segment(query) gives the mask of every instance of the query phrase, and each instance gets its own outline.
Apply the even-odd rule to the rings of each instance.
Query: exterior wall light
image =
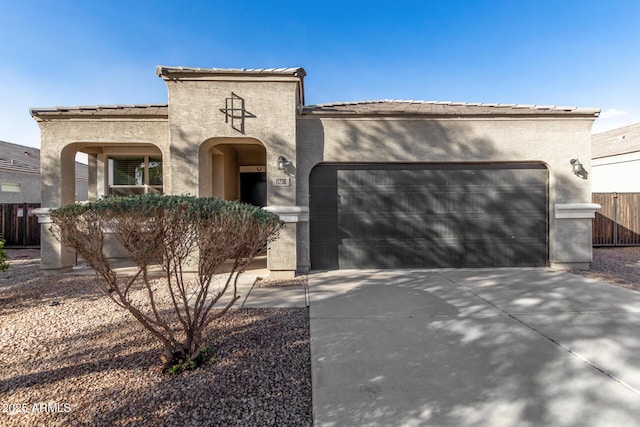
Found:
[[[283,156],[279,156],[277,160],[277,169],[280,170],[285,170],[286,165],[289,163],[287,159]]]
[[[573,170],[573,173],[577,176],[583,179],[587,179],[588,173],[584,168],[581,162],[576,158],[577,159],[571,159],[570,162],[572,166]]]

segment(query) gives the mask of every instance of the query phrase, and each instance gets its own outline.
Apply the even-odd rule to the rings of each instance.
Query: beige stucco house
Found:
[[[630,125],[592,135],[592,192],[609,193],[640,192],[640,122]]]
[[[31,109],[41,129],[42,143],[43,206],[54,208],[74,201],[74,155],[79,151],[89,155],[89,196],[149,192],[223,197],[258,204],[280,215],[287,225],[268,253],[268,265],[272,275],[287,276],[311,270],[355,268],[478,267],[535,266],[587,268],[591,259],[591,220],[598,205],[591,204],[590,180],[574,173],[571,161],[577,158],[586,170],[590,169],[592,123],[599,113],[598,109],[570,107],[403,101],[370,101],[305,106],[304,91],[305,71],[301,68],[263,69],[211,69],[159,66],[156,74],[166,82],[169,97],[167,105],[129,105]],[[70,269],[75,257],[46,232],[42,240],[42,268],[51,274]],[[47,212],[40,214],[45,232]]]
[[[12,143],[0,141],[0,204],[40,203],[41,199],[40,154],[40,149]],[[75,161],[75,201],[88,200],[88,188],[87,165]]]

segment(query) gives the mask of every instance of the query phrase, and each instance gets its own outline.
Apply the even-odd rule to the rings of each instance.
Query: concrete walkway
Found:
[[[309,278],[314,422],[318,426],[640,426],[640,293],[561,272],[551,272],[544,269],[499,269],[495,270],[446,270],[344,271],[312,274]]]
[[[309,303],[308,288],[304,286],[272,287],[261,287],[257,285],[257,278],[266,276],[247,273],[242,273],[239,278],[237,285],[237,293],[239,297],[238,301],[234,304],[233,308],[261,308],[294,307],[308,307]],[[211,296],[217,295],[223,288],[228,276],[226,273],[212,279],[209,292]],[[232,297],[232,290],[231,288],[215,303],[215,307],[221,308],[227,305],[230,301]],[[189,300],[196,298],[194,293]]]
[[[256,280],[261,277],[268,279],[267,256],[257,256],[240,276],[237,285],[239,299],[233,308],[260,308],[283,307],[305,307],[309,306],[308,288],[299,286],[281,287],[261,287],[256,285]],[[139,269],[129,260],[115,260],[111,265],[118,275],[127,276],[134,276]],[[95,276],[95,271],[81,258],[70,274],[80,276]],[[210,289],[211,296],[217,294],[224,286],[229,274],[221,274],[213,278]],[[228,290],[215,307],[223,307],[229,302],[232,295],[232,290]],[[152,265],[149,274],[156,276],[165,276],[160,265]],[[230,271],[231,260],[222,266],[221,271]]]
[[[283,307],[306,307],[309,305],[308,294],[308,288],[301,286],[279,287],[260,287],[255,285],[258,276],[242,274],[240,277],[238,285],[238,291],[242,298],[237,302],[241,303],[240,308],[260,308]]]

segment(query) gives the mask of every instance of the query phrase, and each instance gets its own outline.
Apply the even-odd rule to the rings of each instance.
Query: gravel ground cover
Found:
[[[640,291],[640,247],[603,247],[603,248],[593,248],[593,261],[591,265],[591,270],[577,270],[572,272],[580,275],[637,291]]]
[[[196,370],[177,375],[160,373],[160,346],[132,317],[100,292],[91,276],[54,278],[43,277],[38,268],[38,251],[12,250],[9,273],[0,275],[0,426],[68,426],[79,425],[102,426],[134,425],[145,426],[307,426],[312,424],[309,322],[307,308],[275,309],[245,309],[232,311],[206,333],[206,342],[213,348],[216,359]],[[265,281],[262,286],[276,286]]]
[[[308,426],[312,424],[309,325],[307,309],[246,309],[233,311],[218,325],[209,329],[205,340],[215,349],[216,361],[196,370],[175,376],[162,374],[159,369],[160,346],[127,312],[119,308],[98,290],[91,277],[47,278],[38,270],[39,250],[10,250],[10,271],[0,276],[0,426],[116,426],[121,425],[164,426]],[[640,247],[622,248],[595,248],[591,271],[572,271],[588,277],[640,291]],[[300,277],[293,281],[258,280],[257,287],[305,286],[308,278]]]

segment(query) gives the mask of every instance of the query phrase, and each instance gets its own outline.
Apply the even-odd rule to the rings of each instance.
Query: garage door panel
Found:
[[[547,263],[548,196],[546,167],[536,164],[468,165],[391,164],[387,165],[319,165],[311,173],[311,260],[313,269],[354,268],[518,266],[541,266]]]
[[[339,246],[339,264],[334,268],[348,269],[367,268],[467,268],[492,266],[493,267],[508,267],[529,266],[536,261],[540,251],[544,251],[543,247],[537,246],[525,247],[497,244],[489,248],[483,242],[476,245],[466,245],[463,249],[452,243],[436,245],[430,244],[426,246],[405,246],[402,251],[397,251],[397,247],[392,244],[368,244],[362,245],[355,245],[347,244]]]
[[[360,215],[341,215],[338,227],[339,232],[338,235],[342,238],[361,238],[364,236],[372,240],[392,237],[396,239],[411,239],[418,235],[431,235],[436,231],[432,228],[434,222],[428,221],[421,215],[404,215],[382,214],[375,217],[366,217],[364,218]]]
[[[458,237],[472,239],[493,238],[505,238],[538,237],[545,234],[547,225],[545,220],[536,217],[508,216],[503,215],[490,218],[477,215],[459,215],[454,218],[444,216],[396,215],[387,214],[372,218],[366,218],[356,215],[340,217],[337,236],[342,239],[366,236],[370,239],[383,239],[389,236],[399,239],[409,239],[419,236],[430,236],[434,238],[454,238]],[[334,222],[330,220],[324,220],[312,226],[312,232],[326,229],[333,226]],[[471,221],[475,222],[473,227],[465,226]]]
[[[343,189],[336,195],[320,194],[317,198],[320,204],[338,203],[340,214],[358,213],[377,214],[393,212],[433,214],[443,214],[465,212],[479,212],[484,214],[489,210],[493,212],[513,212],[515,206],[519,212],[546,213],[546,193],[537,189],[525,189],[510,191],[499,191],[484,187],[478,187],[478,191],[470,192],[461,192],[432,190],[428,187],[419,192],[413,189],[397,188],[382,191],[374,187],[363,187],[360,189],[347,191]]]

